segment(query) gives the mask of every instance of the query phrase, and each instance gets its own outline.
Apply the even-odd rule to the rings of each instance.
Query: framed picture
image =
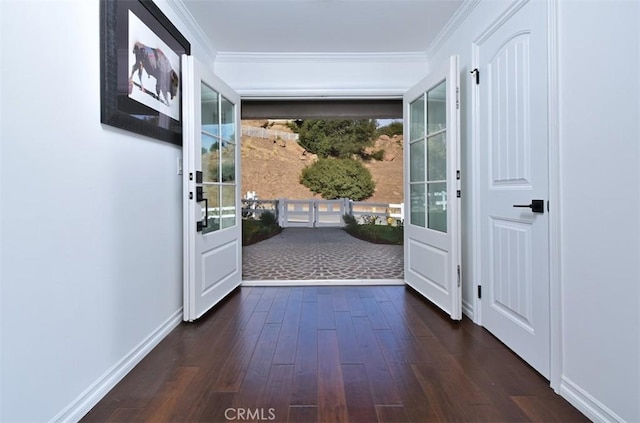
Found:
[[[169,20],[151,0],[101,0],[101,122],[113,126],[176,144],[182,146],[181,91],[181,54],[190,54],[190,44]]]

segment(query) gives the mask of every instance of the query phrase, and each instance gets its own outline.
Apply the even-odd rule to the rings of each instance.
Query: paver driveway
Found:
[[[286,228],[279,235],[253,245],[243,247],[243,280],[310,280],[351,279],[403,279],[404,273],[403,246],[374,244],[354,238],[339,228]]]

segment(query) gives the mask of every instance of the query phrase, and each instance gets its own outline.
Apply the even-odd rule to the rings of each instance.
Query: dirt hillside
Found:
[[[293,199],[320,198],[299,182],[299,177],[302,169],[317,160],[316,155],[308,153],[295,141],[286,141],[274,136],[267,139],[243,135],[241,152],[242,156],[242,197],[246,195],[247,191],[255,191],[259,199],[289,198]],[[365,201],[399,203],[403,201],[403,147],[402,136],[383,136],[376,140],[374,147],[367,149],[370,154],[383,148],[385,152],[383,161],[373,160],[363,163],[371,172],[376,185],[375,195]],[[245,121],[242,126],[266,127],[282,132],[293,132],[285,126],[264,121]]]

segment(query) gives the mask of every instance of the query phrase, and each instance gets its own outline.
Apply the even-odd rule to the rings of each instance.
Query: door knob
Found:
[[[530,208],[533,213],[544,213],[544,200],[533,200],[532,199],[531,204],[525,205],[513,205],[513,207],[520,208]]]
[[[208,199],[204,197],[203,187],[196,187],[196,202],[205,202],[205,215],[203,220],[197,222],[197,232],[201,232],[203,229],[208,227]]]

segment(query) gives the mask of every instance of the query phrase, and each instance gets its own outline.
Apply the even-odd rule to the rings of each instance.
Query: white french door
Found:
[[[238,194],[240,177],[240,96],[191,56],[184,55],[182,59],[183,96],[183,137],[184,259],[184,321],[193,321],[201,316],[241,283],[241,242],[240,199]]]
[[[474,48],[480,77],[478,88],[478,122],[480,162],[480,261],[482,280],[481,316],[483,325],[545,377],[549,378],[550,368],[549,229],[548,206],[549,175],[548,171],[547,26],[546,2],[521,2],[522,8],[499,22],[477,41]]]
[[[405,282],[449,314],[455,320],[461,319],[460,219],[459,102],[459,81],[458,56],[452,56],[449,61],[433,72],[404,95],[405,183],[404,190],[408,206],[405,222],[404,237],[405,261]]]

